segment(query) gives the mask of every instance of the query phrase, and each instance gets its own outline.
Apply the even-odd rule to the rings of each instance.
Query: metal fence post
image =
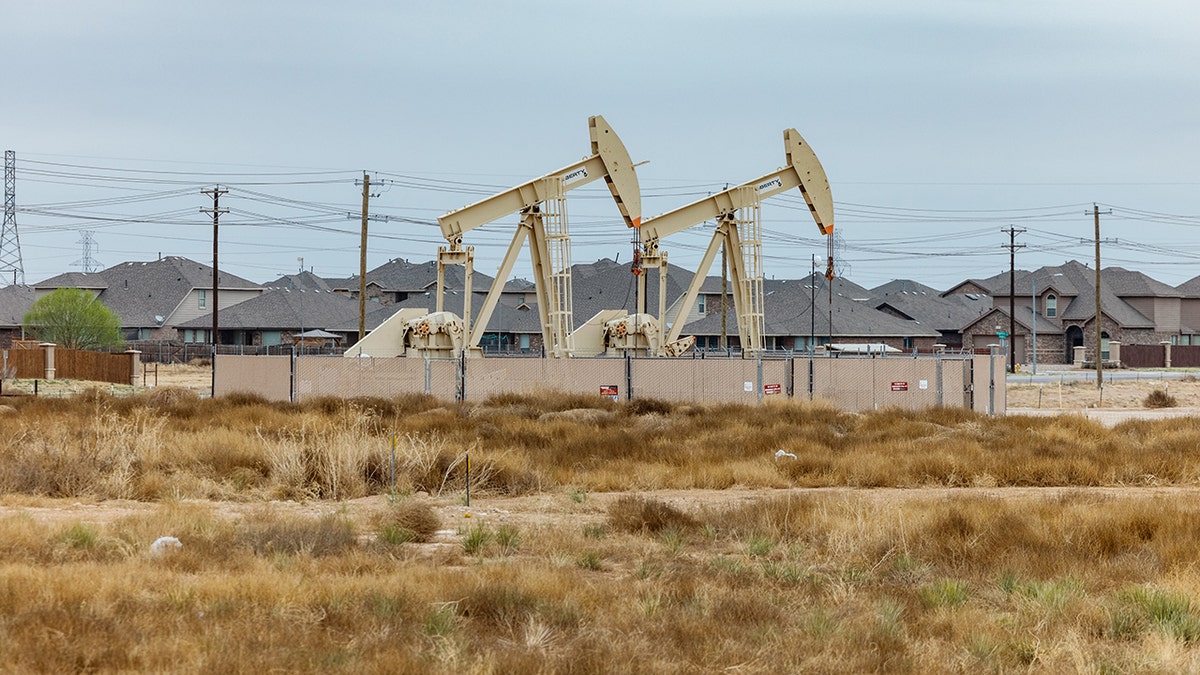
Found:
[[[457,376],[456,401],[461,402],[465,401],[466,391],[466,350],[462,350],[458,361]]]
[[[633,379],[632,356],[627,350],[625,353],[625,368],[626,390],[626,400],[633,400],[634,395],[633,388]]]
[[[297,379],[297,375],[296,371],[297,365],[296,354],[294,346],[293,347],[290,354],[290,386],[289,396],[292,403],[296,403]]]
[[[813,401],[815,394],[815,350],[810,346],[808,354],[808,400]]]
[[[993,417],[995,410],[995,358],[997,345],[989,345],[989,390],[988,415]]]
[[[424,359],[424,393],[428,395],[432,395],[431,380],[432,382],[431,363],[430,358],[427,355]]]
[[[941,352],[935,352],[935,397],[936,405],[940,407],[944,407],[943,386],[943,361]]]
[[[757,354],[757,392],[756,396],[758,404],[761,404],[763,399],[763,362],[762,351],[760,350]]]

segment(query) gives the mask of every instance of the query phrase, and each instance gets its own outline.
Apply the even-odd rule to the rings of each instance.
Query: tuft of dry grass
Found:
[[[1170,394],[1165,389],[1155,389],[1147,395],[1143,401],[1143,407],[1150,408],[1171,408],[1178,406],[1178,401],[1176,397]]]
[[[428,503],[407,499],[401,499],[391,503],[373,519],[373,524],[379,540],[391,545],[414,542],[420,543],[429,542],[442,524],[439,517]]]
[[[615,529],[628,532],[647,532],[658,533],[668,530],[682,531],[692,529],[697,525],[696,519],[675,507],[660,500],[630,495],[619,497],[609,508],[606,521]]]
[[[314,519],[299,517],[281,517],[268,511],[263,511],[248,519],[239,529],[239,543],[253,551],[256,555],[279,554],[326,556],[341,554],[357,545],[357,540],[352,523],[343,517],[331,514]]]

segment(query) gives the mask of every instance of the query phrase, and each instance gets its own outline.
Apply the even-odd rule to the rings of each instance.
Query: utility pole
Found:
[[[7,279],[11,270],[12,285],[24,284],[24,271],[15,215],[16,210],[15,193],[16,180],[15,159],[15,151],[7,150],[5,154],[4,183],[4,214],[3,225],[0,229],[0,278]]]
[[[359,313],[359,330],[358,339],[361,343],[365,336],[365,300],[366,285],[365,278],[367,263],[368,223],[370,188],[370,175],[364,171],[362,185],[363,189],[362,194],[361,225],[360,256]]]
[[[213,205],[212,209],[201,209],[201,213],[212,213],[213,222],[212,298],[211,362],[212,370],[212,389],[211,396],[215,396],[215,376],[218,333],[219,283],[218,244],[219,216],[224,213],[228,213],[228,209],[219,209],[219,200],[220,196],[227,193],[228,189],[221,189],[219,185],[209,190],[202,190],[201,193],[212,197]]]
[[[1008,358],[1008,372],[1015,372],[1015,249],[1024,248],[1024,244],[1019,245],[1015,244],[1015,234],[1027,232],[1024,228],[1016,228],[1010,225],[1008,229],[1000,230],[1009,234],[1011,243],[1003,246],[1010,250],[1010,286],[1009,290],[1010,306],[1008,336],[1009,353]]]
[[[1092,212],[1094,219],[1095,243],[1095,360],[1097,389],[1102,388],[1103,369],[1102,358],[1102,326],[1101,289],[1100,218],[1101,212],[1094,202]],[[1111,209],[1104,213],[1111,215]]]

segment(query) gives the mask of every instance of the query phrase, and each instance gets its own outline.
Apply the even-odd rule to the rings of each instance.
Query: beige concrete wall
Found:
[[[638,359],[633,361],[634,398],[653,398],[682,401],[744,403],[755,404],[759,401],[757,360],[719,360],[715,359],[697,360]],[[763,385],[779,384],[780,394],[763,395],[763,401],[786,398],[787,385],[786,374],[787,365],[785,361],[763,361]]]
[[[495,395],[506,393],[530,393],[549,390],[571,393],[600,395],[601,387],[618,386],[618,400],[626,400],[625,359],[519,359],[511,358],[489,359],[468,359],[467,368],[466,401],[481,401]]]
[[[332,358],[310,357],[296,359],[296,396],[298,401],[313,397],[326,396],[349,397],[376,396],[388,397],[408,393],[425,393],[425,361],[420,359],[394,358]]]
[[[795,358],[791,384],[787,361],[763,361],[760,389],[757,360],[633,359],[633,397],[695,402],[756,404],[762,402],[786,401],[789,387],[794,386],[794,399],[805,400],[808,394],[808,358]],[[937,358],[890,357],[886,358],[818,358],[813,360],[815,399],[829,401],[841,409],[858,412],[893,407],[920,409],[938,405]],[[426,361],[412,358],[306,358],[295,359],[297,400],[318,396],[393,396],[406,393],[425,393],[449,401],[456,400],[458,362],[451,360]],[[466,401],[481,401],[498,394],[549,391],[600,395],[602,387],[617,386],[618,401],[628,398],[624,359],[484,359],[467,360]],[[289,356],[219,356],[217,372],[218,395],[241,391],[255,392],[272,400],[289,400]],[[942,359],[941,404],[948,407],[972,407],[986,414],[989,401],[989,356]],[[1005,358],[997,356],[994,362],[995,391],[994,406],[997,415],[1005,412]],[[973,397],[967,393],[968,382],[974,388]]]
[[[1004,414],[1006,407],[1006,379],[1007,359],[1003,356],[996,356],[993,363],[989,366],[990,355],[975,355],[973,359],[973,370],[974,410],[986,414],[989,410],[989,399],[991,398],[995,414]],[[994,377],[994,389],[991,381],[989,377]]]
[[[291,375],[290,356],[251,356],[217,355],[215,362],[215,395],[220,396],[238,392],[257,394],[271,401],[291,401]]]
[[[893,407],[908,409],[920,409],[938,405],[937,359],[890,357],[869,359],[814,359],[814,398],[831,402],[839,408],[857,412]],[[942,359],[941,405],[948,407],[963,407],[967,405],[968,395],[966,390],[969,359]],[[796,398],[803,398],[807,391],[808,359],[796,359]]]

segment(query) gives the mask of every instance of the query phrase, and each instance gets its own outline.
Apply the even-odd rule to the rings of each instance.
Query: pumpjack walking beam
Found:
[[[463,318],[469,335],[467,348],[477,347],[525,240],[529,238],[540,315],[547,352],[559,356],[569,356],[571,327],[569,239],[563,194],[603,177],[627,226],[637,228],[641,223],[641,198],[634,166],[624,145],[602,116],[593,116],[588,119],[592,154],[578,162],[439,217],[438,221],[448,245],[439,249],[439,311],[444,292],[442,271],[445,264],[469,264],[473,259],[473,247],[463,247],[463,236],[466,232],[513,213],[521,213],[521,220],[474,325],[469,315]]]
[[[644,221],[638,229],[643,248],[640,259],[645,267],[663,266],[666,254],[659,251],[659,239],[709,220],[717,220],[717,229],[686,294],[670,332],[662,343],[669,344],[678,339],[683,327],[683,319],[690,312],[709,269],[722,243],[730,270],[743,349],[752,352],[762,350],[762,332],[744,324],[757,311],[761,324],[761,241],[755,238],[746,242],[738,227],[746,218],[739,219],[739,212],[756,209],[761,200],[799,187],[820,232],[828,238],[827,279],[833,279],[833,249],[834,209],[828,178],[814,152],[794,128],[783,131],[787,163],[785,167]],[[758,275],[758,300],[753,297],[753,275]]]

